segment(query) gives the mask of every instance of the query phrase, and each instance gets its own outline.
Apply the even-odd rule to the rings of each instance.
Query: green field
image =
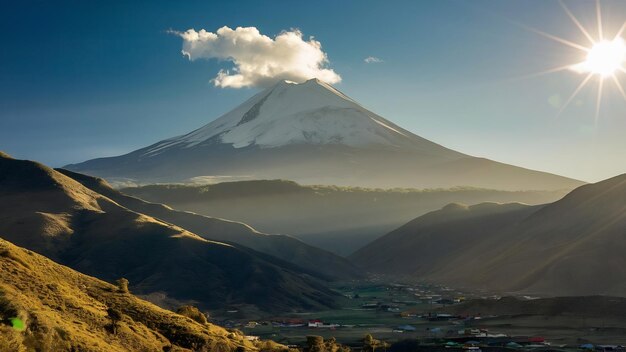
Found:
[[[403,339],[433,336],[427,329],[439,328],[443,331],[464,329],[462,325],[456,325],[449,322],[431,322],[418,316],[402,317],[399,312],[412,311],[418,315],[425,314],[441,307],[441,305],[417,302],[414,292],[409,291],[404,287],[400,287],[372,282],[360,282],[356,283],[337,285],[335,289],[350,298],[346,298],[341,309],[314,312],[296,313],[274,318],[262,323],[268,325],[260,325],[253,328],[243,327],[242,329],[246,334],[269,338],[286,344],[300,344],[304,342],[307,335],[319,335],[326,338],[335,337],[343,343],[355,344],[367,334],[371,334],[377,338],[391,342]],[[338,324],[342,327],[332,328],[282,327],[266,324],[271,320],[278,320],[282,318],[298,319],[305,322],[316,319],[328,324]],[[378,308],[362,308],[367,304],[375,304],[396,306],[400,311],[389,311]],[[398,332],[396,327],[407,325],[415,327],[415,331]],[[421,289],[436,295],[437,288],[425,286]]]
[[[376,338],[392,343],[404,339],[425,339],[435,337],[445,341],[447,332],[452,332],[449,337],[458,336],[457,331],[467,328],[486,328],[492,333],[501,333],[513,336],[544,336],[555,346],[567,345],[571,348],[587,342],[610,344],[626,344],[626,325],[621,317],[584,319],[565,315],[550,316],[542,315],[525,315],[486,317],[466,323],[462,320],[442,321],[434,322],[419,316],[443,309],[441,304],[422,303],[419,298],[426,296],[456,297],[462,295],[468,298],[477,298],[473,294],[460,292],[441,287],[425,285],[417,285],[405,286],[367,281],[335,285],[335,289],[346,296],[340,309],[333,310],[290,314],[258,321],[261,325],[252,328],[239,326],[246,334],[274,340],[281,343],[303,345],[307,335],[318,335],[325,338],[334,337],[342,343],[357,346],[362,338],[367,334],[371,334]],[[317,319],[329,324],[340,324],[338,328],[320,328],[276,326],[270,323],[287,319],[294,319],[306,322]],[[374,304],[398,306],[399,311],[389,311],[379,308],[363,309],[363,305]],[[407,325],[412,326],[416,330],[399,332],[396,328]],[[414,316],[402,317],[400,312],[412,312]],[[439,333],[432,333],[431,329],[440,328]],[[248,321],[241,320],[239,323],[244,325]]]

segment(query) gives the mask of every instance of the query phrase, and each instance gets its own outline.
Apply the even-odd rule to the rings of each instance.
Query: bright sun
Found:
[[[623,65],[626,60],[626,45],[623,39],[617,38],[610,41],[604,40],[593,45],[588,53],[585,61],[577,65],[574,65],[574,69],[590,73],[598,74],[604,77],[614,75],[618,70],[622,69]]]
[[[561,0],[558,1],[565,12],[586,38],[589,42],[590,46],[570,41],[526,26],[522,26],[543,36],[584,52],[586,56],[582,62],[561,66],[538,73],[540,74],[551,73],[566,70],[574,71],[585,75],[582,81],[569,98],[560,108],[558,114],[561,114],[593,77],[597,77],[598,86],[596,104],[596,122],[599,115],[605,81],[610,79],[626,100],[626,93],[617,75],[626,73],[626,43],[622,37],[622,33],[626,32],[626,22],[623,22],[616,35],[609,39],[604,38],[600,1],[596,0],[597,39],[593,37]]]

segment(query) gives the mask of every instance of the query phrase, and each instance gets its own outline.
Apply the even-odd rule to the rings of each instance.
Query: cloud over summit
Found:
[[[303,40],[303,34],[298,30],[283,31],[274,38],[261,34],[256,27],[238,27],[234,29],[224,26],[213,33],[202,29],[198,31],[191,29],[184,32],[172,32],[184,39],[182,53],[191,60],[202,59],[215,59],[229,61],[233,63],[232,69],[219,71],[213,82],[216,86],[224,88],[260,87],[267,86],[284,79],[296,82],[302,82],[312,78],[317,78],[331,84],[341,82],[341,77],[333,70],[327,67],[328,61],[326,53],[322,51],[321,43],[312,37],[307,40]]]

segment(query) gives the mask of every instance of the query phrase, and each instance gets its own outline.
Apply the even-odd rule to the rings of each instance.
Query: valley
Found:
[[[308,335],[319,335],[326,339],[333,337],[352,347],[361,347],[363,336],[370,334],[393,345],[402,341],[419,340],[424,350],[456,341],[463,345],[464,341],[477,340],[483,348],[503,346],[511,342],[529,346],[534,338],[541,337],[553,347],[563,350],[578,350],[579,345],[586,343],[613,345],[622,345],[626,343],[626,320],[623,315],[625,299],[615,297],[562,297],[553,299],[541,298],[489,296],[488,292],[462,292],[449,287],[431,284],[401,284],[373,279],[334,287],[349,298],[339,309],[288,315],[257,320],[224,318],[216,320],[219,324],[237,327],[247,334],[277,341],[286,345],[304,345]],[[571,302],[577,302],[571,310],[562,310]]]
[[[619,236],[626,179],[622,176],[578,188],[562,197],[560,192],[522,191],[515,192],[474,189],[433,190],[384,190],[321,186],[302,186],[290,181],[244,181],[203,186],[161,185],[115,190],[105,180],[60,169],[54,170],[36,162],[14,159],[4,153],[0,159],[3,172],[0,181],[3,238],[82,272],[112,282],[123,276],[130,279],[130,290],[140,297],[169,310],[190,303],[208,314],[212,323],[244,334],[253,340],[261,339],[296,348],[306,346],[311,335],[333,338],[357,350],[367,334],[396,348],[418,343],[422,351],[448,343],[461,345],[472,339],[485,348],[514,344],[525,346],[540,338],[568,350],[582,343],[623,344],[625,301],[618,285],[604,286],[584,284],[593,291],[579,291],[576,286],[535,284],[531,287],[550,287],[541,291],[515,285],[503,285],[494,279],[473,283],[497,272],[481,268],[498,256],[481,257],[475,253],[499,242],[509,247],[529,240],[524,235],[541,236],[540,230],[525,230],[541,223],[541,232],[548,226],[572,226],[550,213],[592,213],[578,217],[580,230],[598,221],[615,227],[605,226],[593,236]],[[222,220],[218,204],[225,213],[238,211],[276,220],[278,211],[292,214],[318,208],[322,217],[334,213],[347,219],[363,209],[423,209],[451,199],[514,199],[545,204],[501,203],[487,202],[469,206],[454,202],[418,217],[380,237],[345,258],[286,235],[268,235],[242,222]],[[207,207],[217,218],[177,208],[179,203]],[[609,277],[619,277],[620,272],[609,266],[600,269]],[[262,207],[254,214],[252,204],[274,204],[277,208]],[[319,220],[322,226],[336,226],[331,221]],[[505,270],[510,262],[504,260],[497,268]],[[7,277],[3,279],[8,288],[15,284]],[[509,282],[519,273],[507,272]],[[577,272],[578,280],[586,279],[584,272]],[[462,274],[464,267],[474,275]],[[607,295],[583,297],[593,293]],[[363,215],[362,219],[377,220]]]
[[[177,209],[244,222],[263,232],[275,234],[288,234],[312,245],[346,257],[368,243],[402,225],[415,217],[454,202],[473,204],[485,202],[496,202],[500,203],[519,202],[534,205],[552,202],[567,194],[568,190],[542,191],[505,191],[459,187],[450,189],[380,189],[328,186],[307,186],[284,180],[259,180],[251,181],[226,182],[208,185],[186,185],[180,184],[156,185],[119,189],[124,193],[153,202],[167,204]]]

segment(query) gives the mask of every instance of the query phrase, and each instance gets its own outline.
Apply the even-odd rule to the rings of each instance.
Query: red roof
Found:
[[[531,342],[536,342],[541,343],[545,342],[545,338],[541,337],[530,337],[528,341]]]

